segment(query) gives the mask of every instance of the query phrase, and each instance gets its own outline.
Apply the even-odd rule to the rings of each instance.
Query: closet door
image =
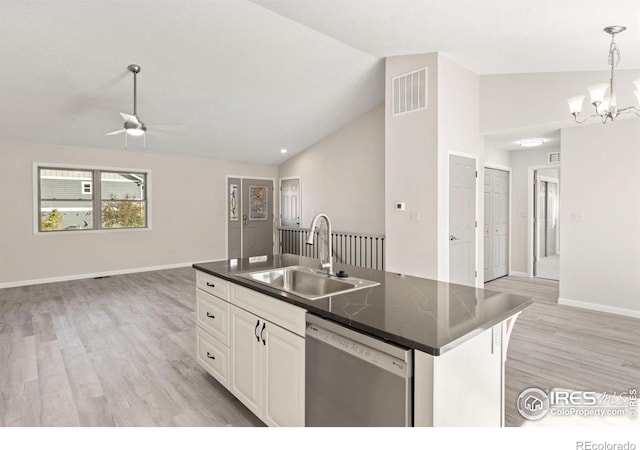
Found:
[[[485,225],[485,282],[504,276],[508,274],[509,210],[508,188],[509,184],[509,173],[501,170],[486,168],[485,173]]]

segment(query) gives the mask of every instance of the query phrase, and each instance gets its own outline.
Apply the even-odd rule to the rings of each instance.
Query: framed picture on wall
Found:
[[[267,186],[249,186],[249,220],[267,220],[268,202],[268,193]]]

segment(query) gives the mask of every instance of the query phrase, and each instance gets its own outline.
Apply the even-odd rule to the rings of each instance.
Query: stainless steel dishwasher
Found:
[[[306,338],[306,399],[306,426],[350,427],[379,426],[383,427],[402,426],[412,426],[413,421],[412,408],[412,351],[357,332],[307,313]]]

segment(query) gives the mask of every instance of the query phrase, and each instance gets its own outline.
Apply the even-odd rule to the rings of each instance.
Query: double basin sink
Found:
[[[323,272],[319,272],[304,266],[289,266],[289,267],[239,274],[236,276],[244,278],[278,289],[285,291],[304,298],[308,300],[315,300],[335,295],[341,294],[379,285],[379,283],[373,281],[355,278],[338,278],[334,276],[329,276]]]

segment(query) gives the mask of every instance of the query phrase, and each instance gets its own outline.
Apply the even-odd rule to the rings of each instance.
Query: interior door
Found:
[[[493,173],[492,206],[492,216],[491,220],[492,226],[492,276],[494,279],[499,277],[506,276],[508,272],[508,237],[509,225],[508,196],[509,174],[505,171],[490,169]]]
[[[293,227],[297,228],[300,226],[301,212],[301,203],[300,178],[294,178],[292,179],[284,179],[280,180],[280,207],[281,225],[284,227]]]
[[[471,286],[475,286],[475,229],[476,225],[475,218],[476,176],[476,163],[474,159],[453,155],[449,155],[449,188],[449,206],[450,210],[449,221],[449,243],[450,271],[449,282]]]
[[[241,202],[241,180],[238,178],[229,178],[227,182],[227,199],[228,205],[227,209],[228,235],[228,258],[242,258],[242,250],[241,246],[242,242]]]
[[[557,254],[557,215],[558,188],[558,184],[554,182],[547,182],[546,197],[546,225],[545,229],[546,249],[546,256],[551,256]]]
[[[491,225],[492,214],[493,180],[493,174],[491,169],[485,168],[484,177],[484,216],[483,233],[484,255],[484,281],[486,282],[493,279],[492,272],[492,223]]]
[[[242,179],[242,221],[243,231],[242,235],[243,249],[242,255],[244,258],[254,256],[273,254],[273,221],[274,217],[273,204],[273,181],[269,180],[247,179]]]

